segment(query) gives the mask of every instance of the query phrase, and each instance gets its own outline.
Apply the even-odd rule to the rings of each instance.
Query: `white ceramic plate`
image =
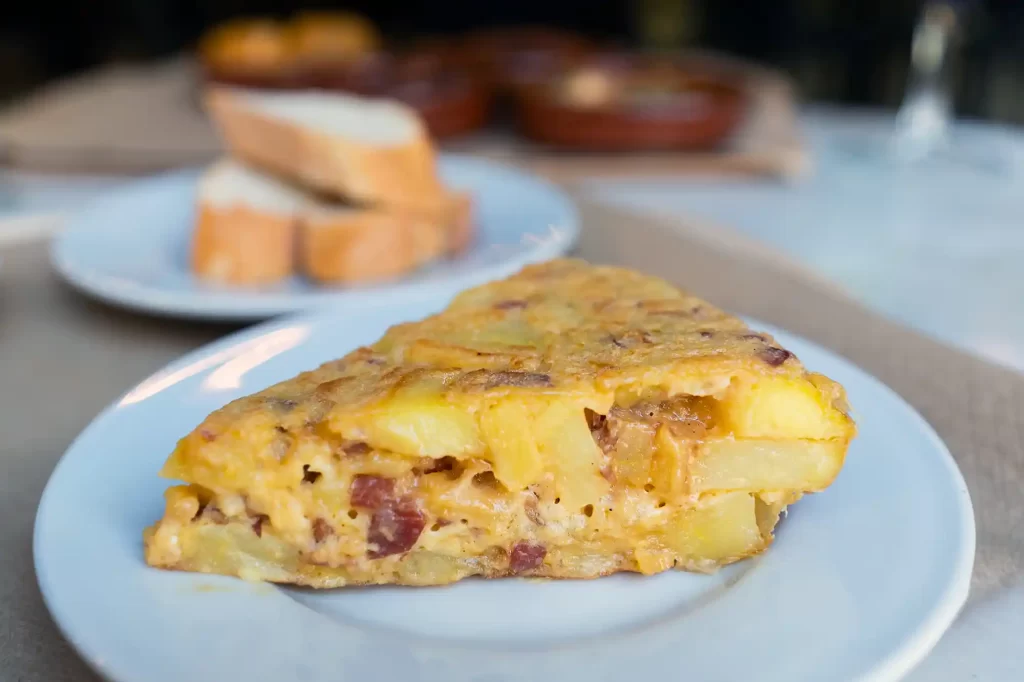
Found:
[[[405,680],[442,681],[556,680],[563,682],[618,680],[755,680],[759,682],[895,680],[926,654],[955,617],[967,594],[976,535],[968,492],[950,454],[925,421],[887,387],[837,356],[789,334],[771,330],[810,367],[845,384],[860,428],[841,476],[826,492],[801,500],[781,526],[771,551],[710,576],[671,572],[652,577],[621,575],[590,581],[470,580],[444,588],[356,588],[322,592],[249,583],[230,578],[154,570],[143,565],[141,531],[161,514],[164,482],[156,474],[175,442],[215,408],[376,339],[391,324],[420,317],[445,305],[439,300],[352,315],[309,313],[246,330],[189,355],[140,384],[101,414],[72,445],[52,475],[40,504],[34,538],[35,563],[44,600],[66,636],[94,669],[116,682],[178,682],[182,680]]]
[[[77,289],[108,302],[158,314],[192,318],[252,320],[327,305],[346,313],[401,301],[430,299],[511,274],[526,264],[555,257],[569,250],[578,236],[578,219],[571,201],[553,185],[519,171],[484,160],[452,155],[441,157],[441,175],[450,187],[469,190],[475,197],[478,234],[469,251],[455,258],[443,259],[405,277],[370,285],[325,288],[297,276],[277,286],[258,288],[217,286],[202,282],[191,274],[188,262],[198,171],[172,173],[137,182],[96,201],[74,216],[53,242],[51,257],[56,270]]]

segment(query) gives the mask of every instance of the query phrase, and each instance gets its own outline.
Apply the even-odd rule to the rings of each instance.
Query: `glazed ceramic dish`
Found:
[[[620,53],[599,53],[559,71],[543,82],[521,90],[517,105],[519,126],[528,137],[546,144],[569,149],[599,151],[689,150],[713,149],[724,142],[740,122],[746,105],[744,81],[738,75],[704,60],[675,60]]]
[[[477,234],[469,248],[457,257],[442,259],[404,277],[371,285],[344,287],[322,287],[297,277],[267,288],[225,287],[205,284],[191,273],[188,261],[189,241],[194,221],[197,172],[176,173],[147,180],[117,190],[75,215],[52,243],[51,258],[58,273],[77,288],[104,301],[152,313],[174,316],[224,320],[259,319],[307,308],[327,306],[349,312],[405,301],[450,295],[462,289],[511,274],[527,263],[548,259],[566,252],[574,243],[578,233],[576,212],[567,196],[548,183],[511,168],[467,157],[445,156],[441,163],[441,174],[447,186],[470,193],[475,203]]]

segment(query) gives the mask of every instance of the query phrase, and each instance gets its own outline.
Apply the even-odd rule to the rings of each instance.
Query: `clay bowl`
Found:
[[[437,138],[445,138],[477,130],[486,123],[491,109],[491,90],[469,69],[428,50],[414,50],[404,54],[377,53],[344,68],[325,73],[321,72],[314,80],[319,87],[356,93],[366,96],[397,99],[417,110],[432,135]]]
[[[476,130],[486,123],[491,107],[491,91],[469,68],[442,57],[429,50],[417,50],[402,54],[377,52],[349,61],[306,61],[288,68],[262,72],[238,70],[205,70],[207,82],[252,88],[280,90],[317,89],[347,92],[372,97],[397,99],[418,111],[432,136],[436,138],[445,138]]]
[[[202,69],[203,82],[246,88],[282,90],[301,89],[310,87],[309,74],[303,70],[290,66],[271,69],[258,69],[235,67],[216,67],[205,64]]]
[[[521,90],[517,99],[517,121],[524,134],[535,141],[564,149],[603,151],[706,150],[720,146],[736,128],[744,113],[747,99],[742,78],[736,74],[705,61],[615,53],[594,56],[554,75],[546,81]]]
[[[497,89],[503,92],[514,92],[522,87],[545,81],[552,74],[576,62],[593,49],[591,41],[577,34],[552,28],[526,26],[478,30],[468,34],[462,43],[467,62]]]

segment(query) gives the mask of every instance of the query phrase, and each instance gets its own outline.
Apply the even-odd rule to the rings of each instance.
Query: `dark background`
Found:
[[[917,0],[642,0],[638,2],[595,0],[436,0],[427,3],[396,0],[363,0],[356,2],[303,2],[276,0],[9,0],[0,12],[0,98],[9,99],[47,81],[110,61],[148,59],[171,55],[191,47],[203,30],[226,18],[241,15],[287,16],[299,9],[345,8],[362,12],[374,20],[389,39],[452,34],[472,28],[502,24],[545,23],[635,45],[647,44],[642,18],[654,2],[674,8],[682,26],[678,43],[726,50],[782,67],[796,78],[806,99],[852,104],[893,106],[898,103],[905,83],[910,40],[922,4]],[[961,1],[967,18],[955,68],[956,108],[960,115],[1024,122],[1024,0]]]

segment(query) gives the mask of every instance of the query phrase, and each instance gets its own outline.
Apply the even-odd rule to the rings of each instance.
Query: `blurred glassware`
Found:
[[[978,4],[977,0],[926,0],[922,7],[912,40],[907,86],[890,134],[881,139],[843,139],[842,144],[850,154],[873,165],[892,168],[926,165],[934,169],[941,163],[966,171],[977,171],[996,175],[1006,173],[1008,167],[998,149],[959,143],[953,131],[955,120],[953,109],[953,74],[969,21]]]
[[[893,139],[893,150],[897,157],[912,160],[924,158],[948,141],[949,124],[952,117],[951,94],[951,65],[953,56],[950,51],[960,37],[961,22],[955,6],[948,2],[930,2],[924,7],[915,30],[911,48],[910,71],[906,93],[896,116],[896,127]]]

